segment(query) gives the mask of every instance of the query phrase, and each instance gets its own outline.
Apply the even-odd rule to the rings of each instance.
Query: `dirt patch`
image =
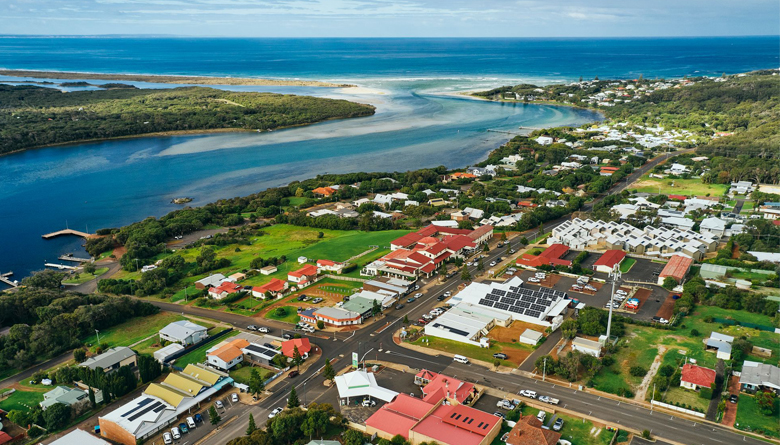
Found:
[[[651,366],[636,392],[635,400],[640,402],[644,401],[646,397],[646,393],[652,380],[660,367],[662,358],[666,350],[666,346],[658,346],[658,354],[655,358]]]
[[[112,252],[116,259],[118,261],[127,251],[126,247],[122,246],[115,248]]]
[[[508,343],[517,342],[521,334],[527,329],[531,329],[539,332],[543,331],[539,326],[519,321],[515,321],[508,327],[497,326],[489,332],[488,337],[496,341]]]
[[[669,321],[673,315],[673,310],[675,301],[672,297],[672,293],[668,294],[655,316],[663,318]]]

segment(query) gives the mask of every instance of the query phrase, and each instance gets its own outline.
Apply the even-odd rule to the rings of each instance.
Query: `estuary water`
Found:
[[[434,166],[460,167],[473,164],[524,127],[576,125],[601,119],[595,112],[564,107],[493,103],[454,96],[455,92],[523,82],[547,83],[586,77],[652,77],[731,73],[778,66],[777,38],[573,40],[493,39],[170,39],[106,38],[10,38],[0,38],[0,65],[5,68],[75,71],[293,78],[345,81],[358,84],[360,88],[263,87],[223,87],[236,90],[306,94],[347,99],[376,105],[377,115],[266,133],[236,133],[127,139],[36,149],[0,158],[0,244],[6,253],[0,257],[0,272],[14,271],[17,280],[65,253],[83,254],[82,240],[70,236],[44,242],[40,235],[67,227],[94,232],[97,228],[119,226],[151,216],[160,216],[179,207],[169,203],[173,197],[190,196],[195,206],[225,197],[240,196],[325,172],[374,171],[401,171]],[[176,85],[135,83],[140,86],[166,88]],[[0,82],[15,83],[24,79],[5,77]]]

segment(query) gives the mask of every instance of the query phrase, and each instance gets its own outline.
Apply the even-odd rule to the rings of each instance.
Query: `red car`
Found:
[[[424,319],[425,318],[421,318],[418,320],[418,324],[419,323],[424,325],[428,323],[428,320]]]

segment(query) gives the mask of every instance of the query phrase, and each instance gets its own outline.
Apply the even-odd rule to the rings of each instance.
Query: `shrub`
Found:
[[[690,331],[690,335],[693,337],[697,337],[701,335],[699,331],[697,329],[693,329]]]
[[[647,374],[648,370],[645,368],[641,366],[632,366],[630,369],[630,374],[635,377],[643,377]]]

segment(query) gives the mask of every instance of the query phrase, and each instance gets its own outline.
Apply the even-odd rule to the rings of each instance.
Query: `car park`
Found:
[[[288,375],[289,378],[294,378],[298,376],[299,375],[299,371],[295,370],[293,370],[289,372]]]
[[[529,390],[522,390],[518,392],[519,395],[530,398],[534,399],[537,397],[537,393],[535,391]]]
[[[493,356],[495,358],[504,360],[508,359],[508,358],[507,354],[503,353],[494,353]]]
[[[278,407],[271,411],[268,416],[269,419],[273,418],[284,410],[282,409],[284,408]]]
[[[186,420],[186,422],[189,428],[192,429],[196,428],[196,424],[194,419],[192,418],[194,417],[187,417]]]
[[[239,401],[239,398],[237,393],[233,393],[232,395],[231,393],[231,402],[236,403],[240,402]]]
[[[172,444],[173,440],[171,434],[168,432],[164,432],[163,435],[163,439],[165,444],[168,445]]]
[[[562,428],[564,424],[564,420],[562,418],[558,417],[554,423],[553,428],[554,431],[560,431]]]
[[[259,328],[255,325],[248,325],[247,328],[247,330],[257,331],[258,329]]]
[[[183,433],[188,433],[189,431],[189,430],[186,424],[182,422],[182,423],[179,424],[178,427],[182,434]]]
[[[172,429],[171,427],[171,434],[174,440],[177,440],[181,438],[181,434],[178,428],[177,427],[173,427]]]

